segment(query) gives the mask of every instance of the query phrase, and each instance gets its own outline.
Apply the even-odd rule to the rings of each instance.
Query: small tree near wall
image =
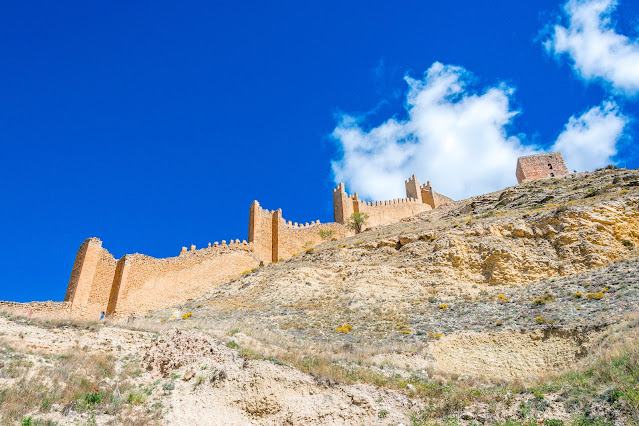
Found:
[[[369,215],[365,213],[361,213],[357,212],[350,215],[348,226],[350,226],[348,227],[356,231],[356,233],[360,233],[361,232],[366,221],[369,217]]]

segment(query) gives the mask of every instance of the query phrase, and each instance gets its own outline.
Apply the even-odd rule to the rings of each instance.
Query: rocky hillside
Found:
[[[153,313],[124,330],[121,324],[57,324],[12,316],[2,319],[0,385],[0,413],[4,422],[39,420],[67,424],[90,421],[99,424],[414,424],[630,424],[639,422],[639,347],[636,343],[639,315],[639,171],[609,168],[566,178],[531,182],[459,202],[342,240],[328,242],[279,263],[258,268],[189,303]],[[104,398],[95,403],[91,388],[104,389]],[[72,360],[79,362],[74,374],[60,373],[71,368]],[[26,390],[33,397],[21,400],[18,395]]]
[[[562,179],[533,182],[456,203],[452,206],[420,214],[393,225],[369,230],[353,237],[323,244],[277,264],[257,269],[205,296],[184,306],[154,313],[154,318],[171,322],[190,312],[193,320],[204,319],[250,321],[282,334],[322,341],[344,340],[364,344],[369,338],[403,341],[430,341],[432,336],[470,330],[481,332],[498,327],[515,330],[548,326],[535,320],[540,315],[557,326],[601,326],[636,308],[633,260],[639,240],[639,171],[606,169],[593,173],[575,175]],[[336,333],[335,329],[347,324],[351,327],[348,333]],[[587,293],[601,293],[604,297],[593,299]],[[555,314],[553,306],[562,306]],[[541,297],[544,303],[533,303]]]

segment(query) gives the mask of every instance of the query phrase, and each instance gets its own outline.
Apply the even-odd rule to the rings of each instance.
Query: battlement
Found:
[[[265,263],[276,262],[302,250],[313,246],[323,241],[327,234],[334,238],[341,238],[352,233],[344,226],[336,223],[322,224],[319,220],[302,223],[287,221],[282,216],[282,209],[270,210],[262,209],[256,200],[251,206],[249,218],[249,244],[253,244],[256,255]]]
[[[420,188],[416,176],[413,174],[410,178],[405,181],[405,185],[407,197],[414,199],[418,202],[422,203],[422,197]]]
[[[117,260],[103,246],[98,238],[90,238],[83,242],[78,251],[67,289],[64,307],[72,316],[86,318],[98,318],[102,312],[115,317],[125,316],[132,312],[142,314],[148,311],[177,305],[200,296],[221,284],[237,278],[243,273],[260,265],[282,260],[330,239],[340,239],[354,233],[345,225],[353,212],[368,213],[367,226],[376,226],[394,222],[411,215],[437,207],[439,199],[433,197],[438,196],[428,184],[421,187],[414,175],[405,181],[407,197],[381,201],[361,201],[357,193],[350,195],[346,193],[344,184],[339,184],[333,191],[335,223],[322,223],[318,220],[307,222],[294,222],[283,218],[281,209],[273,210],[263,209],[257,200],[252,203],[249,210],[248,240],[235,239],[216,241],[198,249],[194,244],[183,246],[176,257],[156,258],[138,253],[128,254]]]
[[[178,256],[192,255],[207,255],[213,252],[220,252],[221,249],[232,249],[247,250],[251,251],[253,246],[245,240],[240,241],[239,239],[231,240],[227,243],[225,239],[220,242],[216,241],[213,243],[209,243],[208,247],[197,249],[195,245],[191,245],[189,250],[187,247],[183,246]]]
[[[417,176],[413,175],[405,181],[406,193],[406,198],[402,198],[380,201],[368,201],[360,200],[357,193],[350,195],[346,192],[344,184],[340,183],[333,191],[334,218],[337,223],[346,224],[353,213],[366,213],[368,217],[365,226],[370,227],[384,225],[398,221],[405,217],[436,208],[441,205],[447,204],[454,201],[434,192],[430,186],[430,182],[420,187]]]
[[[367,207],[391,207],[403,204],[421,204],[422,202],[421,200],[414,198],[402,198],[389,200],[379,201],[373,201],[369,202],[360,200],[357,200],[357,198],[351,198],[355,201]]]
[[[192,245],[189,251],[184,246],[178,257],[158,258],[138,253],[128,254],[117,260],[103,247],[99,239],[89,238],[80,246],[72,272],[65,300],[70,306],[69,311],[72,316],[84,318],[99,318],[101,311],[119,318],[132,312],[141,313],[179,304],[210,291],[218,285],[240,276],[243,272],[257,267],[260,262],[254,252],[252,244],[236,239],[229,242],[215,243],[198,250]]]
[[[317,225],[321,225],[319,220],[316,221],[312,221],[310,224],[307,222],[303,224],[302,223],[298,224],[297,222],[285,221],[284,227],[285,226],[290,229],[304,229],[317,226]]]

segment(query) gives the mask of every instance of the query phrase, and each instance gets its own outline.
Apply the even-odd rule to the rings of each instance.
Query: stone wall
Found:
[[[405,183],[408,198],[386,201],[368,202],[359,200],[357,194],[348,195],[342,183],[333,192],[334,210],[336,222],[323,224],[319,220],[302,224],[286,221],[282,216],[282,210],[265,210],[255,200],[250,207],[249,217],[248,242],[237,240],[209,243],[209,247],[197,250],[193,245],[188,249],[184,246],[178,256],[160,259],[140,254],[125,255],[117,261],[103,246],[98,238],[89,238],[81,245],[75,260],[65,298],[72,316],[90,319],[99,318],[102,311],[115,318],[127,316],[132,312],[141,315],[149,311],[182,304],[211,291],[221,284],[237,278],[247,271],[267,263],[279,261],[330,239],[340,239],[354,233],[346,225],[353,211],[369,214],[366,227],[388,224],[452,201],[434,192],[429,183],[421,188],[414,174]]]
[[[87,303],[85,316],[89,318],[99,318],[102,312],[104,312],[107,305],[114,278],[117,262],[113,255],[103,248],[102,248],[96,269],[92,285]]]
[[[429,181],[420,188],[421,193],[423,202],[430,205],[433,209],[441,206],[448,205],[454,203],[454,200],[448,197],[442,195],[434,191],[431,186]]]
[[[273,216],[275,212],[270,210],[262,209],[257,200],[251,204],[249,214],[249,220],[248,241],[253,244],[255,253],[259,259],[266,263],[273,261],[273,242],[272,238],[273,232]]]
[[[404,218],[432,209],[430,205],[424,203],[414,198],[404,198],[385,201],[366,202],[358,199],[357,192],[353,196],[353,204],[354,212],[366,213],[369,216],[364,225],[366,228],[389,224],[396,222]]]
[[[0,301],[0,311],[7,311],[16,314],[23,315],[36,314],[51,317],[69,317],[71,314],[71,302],[59,302],[51,301],[31,302],[25,303]]]
[[[334,223],[321,224],[319,220],[300,224],[285,220],[282,216],[282,209],[270,210],[262,209],[256,200],[251,206],[249,225],[249,242],[254,245],[255,253],[262,262],[266,263],[275,262],[289,257],[301,251],[312,247],[324,241],[334,238],[340,239],[353,233],[342,224]]]
[[[211,291],[220,284],[239,277],[244,272],[259,267],[259,259],[254,254],[252,244],[236,241],[228,245],[215,243],[212,247],[182,253],[177,257],[159,259],[140,254],[126,255],[119,261],[106,313],[115,317],[123,317],[131,313],[142,314],[152,310],[178,305]]]
[[[532,180],[536,180],[557,177],[567,176],[570,173],[565,164],[562,156],[560,152],[542,154],[519,157],[517,161],[516,172],[516,176],[519,183]]]
[[[339,184],[333,191],[334,220],[338,223],[347,224],[351,215],[358,212],[367,214],[368,218],[365,224],[365,228],[389,224],[410,216],[453,202],[450,198],[440,195],[433,190],[429,182],[421,187],[415,175],[412,175],[405,183],[407,197],[393,200],[368,202],[359,199],[357,192],[351,195],[347,194],[343,183]]]
[[[66,294],[64,300],[71,303],[73,316],[80,317],[99,317],[101,312],[106,309],[116,267],[116,262],[114,258],[106,249],[102,248],[102,242],[96,238],[88,238],[81,246],[77,254]]]
[[[274,233],[273,257],[278,260],[286,259],[302,251],[313,247],[318,244],[333,238],[340,239],[353,233],[343,225],[336,223],[327,223],[323,224],[318,220],[311,223],[299,224],[284,220],[281,216],[281,210],[275,211],[275,221],[277,229]]]

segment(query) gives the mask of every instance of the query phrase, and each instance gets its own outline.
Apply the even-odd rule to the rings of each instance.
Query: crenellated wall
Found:
[[[414,198],[406,198],[383,201],[367,202],[359,200],[356,192],[353,196],[353,206],[354,212],[366,213],[369,216],[365,223],[365,228],[389,224],[398,221],[403,218],[432,209],[430,205],[424,203]]]
[[[326,223],[322,224],[319,220],[309,223],[301,224],[293,223],[282,218],[282,210],[277,210],[274,217],[276,229],[273,233],[274,237],[273,254],[273,258],[279,260],[285,259],[325,241],[333,238],[340,239],[352,234],[350,230],[342,224],[334,223]]]
[[[258,202],[254,201],[251,207],[249,226],[249,243],[254,244],[256,255],[265,263],[275,262],[293,255],[305,249],[310,248],[324,241],[334,238],[340,239],[353,233],[342,224],[334,223],[321,224],[319,220],[310,223],[300,224],[285,220],[282,216],[282,210],[266,210],[261,208]]]
[[[345,225],[353,212],[365,213],[369,216],[365,226],[370,227],[394,222],[411,215],[434,208],[451,200],[434,192],[429,183],[421,187],[414,175],[405,182],[408,198],[385,201],[367,202],[358,199],[357,193],[348,196],[342,183],[333,192],[335,222],[322,224],[319,220],[302,224],[286,221],[282,216],[282,210],[265,210],[256,200],[251,204],[249,214],[248,241],[235,240],[210,243],[208,247],[198,250],[194,245],[183,247],[178,256],[166,258],[156,258],[141,254],[127,254],[117,261],[103,246],[98,238],[90,238],[83,242],[78,251],[72,271],[65,298],[66,308],[71,316],[96,320],[103,311],[110,316],[121,318],[133,313],[144,314],[149,311],[182,304],[211,291],[221,284],[237,278],[245,272],[261,265],[285,259],[327,240],[340,239],[355,233]]]
[[[70,280],[64,300],[71,303],[73,316],[80,317],[98,317],[106,307],[116,268],[116,262],[114,258],[106,249],[102,248],[102,242],[96,238],[88,238],[81,246],[76,256]]]
[[[430,205],[433,209],[444,205],[448,205],[454,203],[454,200],[448,197],[442,195],[434,191],[431,186],[429,180],[426,184],[422,185],[420,189],[421,195],[423,202]]]
[[[132,312],[142,314],[152,310],[180,304],[204,294],[224,282],[237,278],[244,272],[258,266],[260,262],[253,249],[253,245],[244,241],[216,242],[208,247],[197,251],[193,245],[190,251],[183,248],[178,256],[158,259],[138,253],[124,256],[116,261],[97,238],[90,238],[83,243],[78,252],[69,283],[65,300],[69,304],[71,317],[98,319],[102,312],[117,317],[125,316]]]
[[[369,216],[364,225],[366,228],[389,224],[410,216],[453,202],[453,200],[436,193],[430,186],[430,182],[420,187],[417,177],[413,174],[405,183],[407,198],[369,202],[360,200],[357,193],[350,195],[346,193],[345,187],[342,182],[333,190],[334,218],[337,223],[347,224],[353,213],[364,213]]]
[[[210,247],[194,251],[182,252],[179,256],[159,259],[141,254],[125,255],[119,261],[106,314],[121,318],[132,312],[143,313],[153,310],[181,304],[209,292],[219,285],[239,277],[243,272],[256,268],[259,264],[259,260],[254,254],[252,245],[245,242],[238,242],[215,244]]]
[[[274,211],[262,209],[257,200],[251,204],[249,214],[249,220],[248,241],[254,245],[254,250],[257,257],[265,263],[270,263],[273,259],[273,241],[272,237],[273,219]]]

